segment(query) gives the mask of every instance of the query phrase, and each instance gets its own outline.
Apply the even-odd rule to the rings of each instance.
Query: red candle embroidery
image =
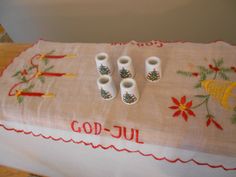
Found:
[[[19,82],[13,85],[9,91],[8,95],[11,96],[16,96],[18,102],[21,103],[24,99],[24,97],[52,97],[56,96],[52,93],[35,92],[31,91],[34,86],[32,83],[35,79],[39,79],[42,83],[45,83],[45,77],[74,77],[77,75],[70,73],[49,72],[54,66],[52,65],[48,67],[45,66],[48,65],[50,59],[64,59],[73,58],[77,55],[71,54],[59,55],[51,54],[55,52],[56,51],[52,51],[46,54],[37,54],[32,57],[29,62],[29,66],[27,66],[23,69],[16,72],[12,77],[15,77]],[[41,69],[42,65],[40,65],[36,60],[40,58],[43,62],[45,69]],[[23,90],[21,85],[26,85],[24,86]],[[20,85],[21,89],[17,89]],[[31,84],[29,85],[30,82]]]

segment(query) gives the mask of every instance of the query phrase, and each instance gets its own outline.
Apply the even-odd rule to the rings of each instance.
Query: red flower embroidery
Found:
[[[23,76],[28,74],[28,73],[26,69],[22,69],[24,70],[20,71],[21,75]]]
[[[236,72],[236,68],[233,66],[232,65],[231,70],[234,70],[232,71]]]
[[[211,115],[206,116],[208,117],[208,119],[206,123],[207,128],[212,122],[217,128],[219,128],[217,129],[223,130],[222,126],[217,122],[215,121],[213,116]]]
[[[192,76],[198,77],[199,75],[199,73],[195,72],[194,73],[193,71]]]
[[[176,110],[172,116],[175,117],[177,117],[181,115],[186,122],[188,120],[188,116],[194,116],[195,118],[195,113],[190,109],[192,105],[192,101],[190,101],[186,103],[186,96],[183,96],[179,102],[176,98],[172,97],[172,100],[175,105],[173,106],[171,106],[168,108]]]
[[[216,72],[220,71],[221,70],[217,67],[214,67],[210,64],[209,63],[209,68]]]

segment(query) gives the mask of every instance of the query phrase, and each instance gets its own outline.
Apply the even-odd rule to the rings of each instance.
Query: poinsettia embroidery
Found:
[[[188,77],[194,77],[198,79],[197,84],[195,84],[194,88],[197,89],[203,88],[205,93],[198,95],[193,96],[196,99],[200,99],[199,103],[193,106],[191,101],[185,104],[186,98],[184,95],[179,102],[176,98],[172,98],[172,100],[175,104],[175,106],[168,107],[171,109],[176,109],[177,111],[173,114],[174,118],[181,115],[187,122],[189,116],[196,116],[192,110],[202,107],[206,110],[206,125],[207,127],[213,124],[217,129],[223,130],[223,128],[220,124],[216,119],[209,107],[210,100],[217,100],[223,108],[229,110],[233,110],[232,123],[236,123],[236,105],[230,105],[229,100],[231,97],[236,99],[236,96],[232,93],[236,86],[236,82],[230,81],[230,77],[229,77],[228,73],[236,73],[236,69],[234,66],[228,67],[223,66],[224,62],[222,58],[217,60],[213,59],[213,63],[209,64],[208,67],[202,66],[197,66],[198,72],[194,72],[182,71],[180,70],[176,72],[179,74]]]
[[[191,116],[195,117],[195,113],[191,110],[192,102],[193,101],[186,102],[186,96],[183,96],[180,100],[179,102],[176,98],[172,97],[172,100],[175,105],[174,106],[170,106],[169,108],[175,110],[174,115],[173,113],[173,117],[183,116],[181,117],[186,121],[188,121],[189,116]]]

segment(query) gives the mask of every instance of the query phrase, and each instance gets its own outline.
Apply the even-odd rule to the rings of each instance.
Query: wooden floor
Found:
[[[37,175],[36,175],[26,172],[22,171],[7,167],[1,166],[0,167],[0,177],[42,177]]]

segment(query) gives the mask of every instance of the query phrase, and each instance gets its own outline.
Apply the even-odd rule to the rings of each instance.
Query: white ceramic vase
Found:
[[[100,76],[97,80],[97,84],[101,98],[105,100],[110,100],[116,97],[117,93],[117,91],[114,83],[111,76],[107,75],[104,75]]]
[[[122,56],[117,60],[118,70],[119,74],[122,79],[127,78],[134,78],[135,74],[133,65],[132,60],[129,56]]]
[[[155,56],[150,56],[152,57],[147,58],[145,62],[145,77],[148,81],[153,82],[158,82],[161,78],[161,62],[160,58],[159,58]]]
[[[126,78],[124,79],[120,82],[120,86],[121,98],[122,100],[125,104],[130,105],[137,103],[137,102],[139,99],[139,94],[136,82],[134,79],[130,78]]]
[[[111,63],[110,64],[109,55],[106,53],[99,53],[95,56],[96,66],[97,70],[100,75],[112,75],[113,69],[113,67]]]

